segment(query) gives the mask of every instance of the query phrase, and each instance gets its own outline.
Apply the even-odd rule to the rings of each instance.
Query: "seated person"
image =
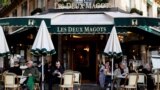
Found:
[[[52,74],[53,74],[53,83],[56,84],[60,84],[60,80],[62,75],[64,71],[63,67],[61,65],[60,61],[56,61],[56,64]]]
[[[120,63],[120,73],[123,78],[121,78],[120,85],[124,85],[125,83],[125,78],[128,74],[129,72],[128,68],[124,63]]]
[[[25,82],[24,82],[27,86],[29,89],[29,90],[33,90],[34,85],[35,81],[39,79],[39,72],[37,68],[33,66],[33,61],[28,61],[27,63],[27,67],[29,68],[25,69],[24,74],[24,76],[27,76],[27,78]]]
[[[19,62],[17,61],[14,62],[14,67],[9,68],[8,71],[9,73],[13,73],[17,75],[22,75],[22,71],[19,66]],[[16,81],[18,80],[16,78],[15,83],[16,83],[20,80]]]
[[[19,66],[19,62],[17,61],[15,62],[14,63],[14,67],[9,68],[8,72],[15,73],[17,75],[22,75],[22,71]]]

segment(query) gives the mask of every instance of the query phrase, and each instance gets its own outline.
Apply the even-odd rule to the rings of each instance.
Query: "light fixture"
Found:
[[[100,35],[100,39],[103,40],[104,36],[105,35]]]
[[[90,49],[88,45],[87,48],[86,46],[83,50],[87,51],[88,53]]]
[[[22,44],[19,44],[19,46],[22,46]]]
[[[131,52],[135,52],[135,50],[134,50]]]
[[[73,35],[73,38],[82,38],[82,37],[77,35]]]

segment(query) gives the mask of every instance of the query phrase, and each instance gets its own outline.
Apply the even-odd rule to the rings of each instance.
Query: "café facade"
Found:
[[[127,60],[133,59],[136,60],[141,60],[143,64],[149,62],[149,56],[150,50],[158,50],[160,45],[160,40],[159,42],[160,34],[159,26],[160,24],[160,18],[154,18],[141,16],[137,14],[131,14],[120,10],[117,8],[112,10],[108,9],[83,9],[79,10],[75,9],[60,10],[47,10],[49,11],[44,13],[31,16],[14,17],[0,18],[0,25],[6,28],[11,27],[7,30],[14,28],[15,30],[7,35],[9,44],[11,51],[13,48],[14,52],[12,53],[17,53],[22,54],[26,60],[30,55],[30,50],[37,32],[39,26],[42,20],[45,20],[46,23],[54,44],[57,54],[52,56],[52,60],[54,61],[58,59],[62,60],[63,64],[66,69],[71,69],[80,71],[82,73],[84,81],[97,81],[98,77],[98,73],[99,65],[109,58],[103,55],[104,48],[106,44],[111,30],[113,26],[115,26],[118,34],[119,39],[121,44],[123,55],[127,56]],[[119,59],[121,60],[117,59],[117,63],[124,58]]]

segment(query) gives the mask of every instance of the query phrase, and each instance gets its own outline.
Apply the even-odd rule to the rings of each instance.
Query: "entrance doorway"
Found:
[[[75,45],[74,44],[73,55],[73,70],[79,71],[81,72],[83,76],[82,79],[84,82],[88,82],[93,81],[95,80],[96,70],[95,72],[96,68],[95,70],[96,66],[96,57],[95,59],[96,54],[96,50],[94,46],[93,44],[93,46],[89,43],[80,42],[79,44]]]
[[[96,54],[97,44],[95,39],[94,38],[95,36],[94,35],[90,36],[83,35],[78,37],[81,37],[79,38],[70,38],[66,40],[64,45],[66,46],[62,48],[68,48],[63,51],[66,52],[67,52],[67,60],[68,58],[67,62],[69,69],[71,69],[75,71],[80,71],[82,75],[82,82],[85,83],[92,82],[96,82],[96,66],[97,68],[96,59]]]

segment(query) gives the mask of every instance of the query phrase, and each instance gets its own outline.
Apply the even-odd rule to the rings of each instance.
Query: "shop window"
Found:
[[[147,16],[152,16],[152,6],[148,4],[147,5],[147,13],[148,11]]]
[[[158,7],[157,10],[157,17],[160,17],[160,7]]]

